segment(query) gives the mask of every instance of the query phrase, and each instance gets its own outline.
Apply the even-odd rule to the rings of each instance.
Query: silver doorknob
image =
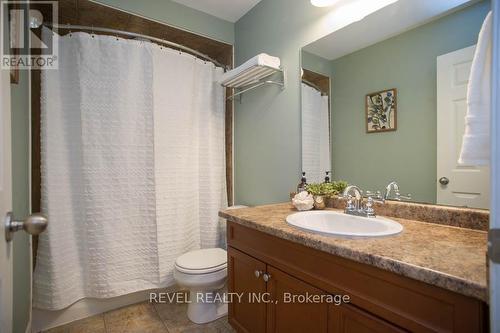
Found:
[[[267,282],[271,279],[271,274],[267,273],[264,273],[263,275],[263,279],[266,283]]]
[[[7,242],[11,241],[15,232],[19,230],[24,229],[28,233],[32,235],[37,235],[43,232],[47,228],[48,222],[47,218],[43,214],[39,213],[35,213],[29,216],[23,221],[15,221],[12,212],[8,212],[5,217],[5,238]]]
[[[254,273],[255,277],[258,278],[263,274],[263,271],[259,270],[255,270]]]
[[[449,179],[446,177],[442,177],[439,179],[439,183],[442,185],[448,185],[449,183]]]

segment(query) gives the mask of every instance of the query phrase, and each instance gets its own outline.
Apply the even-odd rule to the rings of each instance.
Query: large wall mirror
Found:
[[[489,208],[489,168],[472,165],[459,165],[458,161],[464,130],[464,119],[467,108],[467,87],[475,46],[481,26],[490,8],[489,1],[448,1],[448,5],[440,1],[408,1],[400,0],[362,19],[304,46],[301,50],[302,96],[302,167],[308,182],[323,182],[327,170],[333,180],[343,180],[369,191],[383,191],[389,182],[397,181],[402,194],[411,193],[411,200],[416,202],[479,208]]]

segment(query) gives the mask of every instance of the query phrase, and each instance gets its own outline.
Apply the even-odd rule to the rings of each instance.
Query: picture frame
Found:
[[[365,97],[365,117],[366,133],[375,133],[393,131],[397,130],[397,88],[392,88],[367,94]]]

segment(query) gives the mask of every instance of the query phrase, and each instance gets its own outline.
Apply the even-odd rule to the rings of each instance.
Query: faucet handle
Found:
[[[347,200],[345,210],[348,211],[353,211],[355,210],[354,199],[352,195],[347,195],[347,196],[343,198]]]
[[[365,197],[372,200],[372,202],[373,204],[373,201],[383,203],[385,202],[384,198],[379,190],[374,192],[370,191],[367,191],[366,190],[364,198]]]
[[[375,217],[375,212],[373,208],[374,200],[371,196],[368,196],[367,203],[366,201],[364,211],[367,217]]]
[[[399,201],[403,200],[407,201],[412,200],[412,196],[409,192],[407,195],[402,195],[398,193],[397,196],[397,197]]]

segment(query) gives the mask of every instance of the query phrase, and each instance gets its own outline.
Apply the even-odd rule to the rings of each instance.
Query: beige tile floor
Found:
[[[202,325],[195,324],[189,321],[186,314],[187,304],[154,304],[145,302],[132,305],[91,317],[80,320],[58,327],[46,331],[43,333],[161,333],[176,333],[181,332],[198,333],[224,333],[235,332],[227,322],[227,316],[210,323]]]

